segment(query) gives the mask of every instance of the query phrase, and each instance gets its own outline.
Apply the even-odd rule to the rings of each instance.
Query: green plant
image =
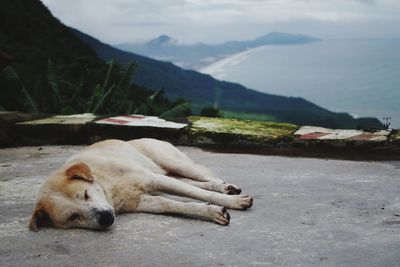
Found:
[[[60,65],[49,59],[46,66],[46,73],[44,77],[43,89],[39,91],[34,91],[34,98],[30,94],[13,68],[9,67],[0,72],[0,85],[2,98],[0,104],[4,110],[23,110],[31,112],[43,112],[57,114],[70,114],[86,112],[109,115],[139,113],[146,115],[162,116],[164,118],[183,117],[191,114],[190,104],[181,99],[171,103],[164,95],[162,90],[154,92],[131,83],[131,77],[136,65],[130,64],[124,67],[112,61],[107,64],[99,64],[88,57],[81,57],[72,61],[67,65]]]
[[[200,111],[200,115],[202,116],[209,117],[220,117],[220,113],[219,109],[209,106],[210,107],[205,107]]]
[[[25,99],[25,105],[28,106],[28,110],[31,112],[38,113],[38,109],[36,103],[26,89],[18,74],[16,72],[11,66],[9,66],[5,68],[0,72],[0,81],[6,82],[17,83],[20,90],[20,91]]]
[[[61,80],[57,72],[56,67],[53,63],[51,59],[48,59],[47,69],[47,73],[46,77],[50,88],[52,92],[52,97],[53,101],[52,105],[54,114],[55,113],[59,113],[61,109],[62,102],[60,94]]]
[[[146,100],[141,103],[139,107],[134,110],[134,113],[138,114],[158,116],[165,119],[170,118],[174,118],[185,117],[191,114],[191,104],[183,100],[178,100],[172,104],[164,97],[162,88],[161,90],[155,92],[149,96]]]
[[[47,66],[46,78],[49,89],[47,93],[51,96],[49,98],[47,95],[43,104],[43,109],[48,112],[56,114],[70,114],[82,111],[79,103],[82,102],[79,98],[82,98],[82,92],[85,85],[85,72],[79,74],[75,79],[71,79],[65,74],[66,70],[57,65],[49,58]]]
[[[159,117],[165,119],[172,118],[185,117],[189,115],[191,115],[191,104],[187,102],[183,102],[185,103],[178,104],[172,108],[166,111],[159,115]]]
[[[109,64],[109,65],[106,77],[102,85],[97,84],[93,92],[93,93],[88,102],[87,108],[86,112],[97,113],[101,113],[110,101],[116,91],[126,91],[130,85],[130,78],[133,72],[136,65],[132,63],[127,66],[125,70],[123,70],[122,74],[117,82],[113,82],[111,77],[113,73],[115,68],[115,63],[113,59]],[[123,99],[120,100],[123,101]]]
[[[384,120],[383,127],[386,131],[387,130],[389,129],[391,124],[391,119],[393,118],[389,117],[383,117],[382,119]]]
[[[134,110],[134,113],[146,115],[155,115],[155,104],[158,98],[162,96],[163,92],[162,88],[161,90],[159,90],[150,95],[138,108]]]

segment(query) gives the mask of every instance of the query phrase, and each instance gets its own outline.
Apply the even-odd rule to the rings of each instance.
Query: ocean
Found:
[[[356,117],[372,116],[381,119],[390,116],[393,128],[400,128],[400,39],[387,40],[330,40],[300,45],[265,46],[243,52],[218,61],[200,70],[219,79],[240,83],[252,89],[271,94],[302,97],[314,103],[332,111],[347,112]]]

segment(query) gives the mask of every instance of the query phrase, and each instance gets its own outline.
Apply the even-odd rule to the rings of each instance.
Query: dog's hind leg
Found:
[[[135,211],[162,214],[179,214],[186,215],[195,216],[203,218],[208,219],[218,224],[223,225],[228,225],[230,220],[230,215],[224,207],[202,203],[186,202],[177,201],[173,200],[163,197],[158,196],[154,196],[143,194],[140,199],[139,203],[135,210]]]
[[[154,175],[151,182],[152,184],[152,190],[159,191],[192,198],[208,202],[229,208],[234,209],[246,209],[251,207],[253,200],[251,197],[243,195],[228,195],[206,190],[200,188],[186,183],[170,177],[163,175]]]
[[[138,139],[127,142],[144,155],[151,159],[171,176],[178,176],[201,182],[212,182],[219,183],[221,188],[219,192],[227,194],[240,194],[241,190],[238,186],[224,182],[223,180],[213,177],[209,170],[202,166],[194,163],[190,158],[177,148],[170,143],[158,140],[144,138],[146,139]]]
[[[218,192],[226,194],[230,194],[230,195],[239,193],[241,192],[235,191],[237,192],[233,192],[234,188],[230,185],[226,183],[222,183],[213,181],[201,182],[186,178],[179,177],[175,176],[172,176],[172,177],[191,185],[207,190],[212,191]]]
[[[233,184],[227,183],[220,179],[213,177],[208,169],[202,166],[186,160],[171,159],[161,162],[160,161],[160,166],[167,171],[168,174],[178,176],[185,178],[191,179],[198,182],[205,182],[213,185],[216,190],[215,191],[230,195],[235,194],[241,194],[241,188]],[[202,185],[199,183],[192,183],[196,185]]]

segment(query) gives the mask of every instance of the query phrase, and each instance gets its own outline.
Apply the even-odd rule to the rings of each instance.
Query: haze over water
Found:
[[[332,111],[348,112],[356,117],[372,116],[382,120],[383,117],[392,117],[392,127],[400,128],[400,39],[387,40],[330,40],[302,45],[267,46],[238,54],[213,64],[200,71],[210,74],[217,78],[240,83],[246,86],[266,93],[302,97]]]

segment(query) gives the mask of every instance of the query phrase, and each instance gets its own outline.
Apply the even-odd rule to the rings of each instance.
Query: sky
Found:
[[[73,27],[108,43],[113,44],[140,42],[165,34],[172,36],[182,43],[193,43],[197,42],[212,43],[219,43],[229,40],[243,40],[255,38],[273,31],[305,34],[324,39],[337,38],[400,38],[400,0],[41,0],[54,15],[67,25]]]

